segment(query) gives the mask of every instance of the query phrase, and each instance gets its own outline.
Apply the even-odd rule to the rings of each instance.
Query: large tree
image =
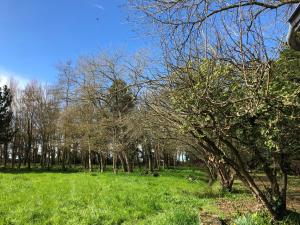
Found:
[[[12,101],[12,95],[10,90],[5,84],[4,87],[0,87],[0,144],[3,144],[4,165],[5,167],[8,159],[8,145],[13,136],[12,123],[12,117],[13,115],[11,107]]]
[[[297,114],[299,110],[299,82],[297,78],[299,67],[299,54],[288,51],[284,51],[281,55],[280,59],[270,63],[270,72],[254,70],[260,62],[249,62],[247,72],[248,83],[243,79],[244,74],[228,63],[206,59],[198,61],[191,62],[184,67],[175,71],[166,81],[167,89],[162,90],[172,101],[164,106],[171,115],[167,119],[176,123],[179,129],[190,134],[198,140],[198,144],[208,157],[213,157],[217,162],[221,162],[231,167],[249,190],[261,201],[275,218],[281,218],[287,213],[286,204],[287,179],[289,158],[297,153],[299,144],[296,137],[299,133],[299,118]],[[253,173],[249,172],[249,168],[264,171],[268,182],[261,186],[261,180]],[[291,143],[288,147],[283,143]]]

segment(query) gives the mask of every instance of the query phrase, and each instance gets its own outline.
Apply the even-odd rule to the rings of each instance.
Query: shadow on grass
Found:
[[[191,178],[197,180],[195,179],[201,180],[207,182],[208,182],[207,172],[205,170],[201,170],[183,169],[178,168],[174,169],[169,169],[161,170],[158,172],[168,176],[182,178]]]
[[[19,174],[36,173],[36,174],[43,173],[64,173],[62,174],[74,173],[83,172],[83,170],[75,168],[70,168],[63,170],[59,168],[49,168],[51,169],[43,168],[30,168],[32,169],[24,168],[19,168],[21,169],[14,168],[16,169],[10,168],[0,168],[0,173],[15,174]]]
[[[212,191],[196,192],[182,191],[183,194],[194,196],[201,199],[207,199],[222,198],[226,196],[228,197],[233,196],[241,195],[245,194],[249,194],[251,193],[247,190],[241,190],[237,189],[236,191],[234,188],[234,190],[230,192],[222,191],[216,192]]]
[[[250,191],[246,189],[236,189],[232,188],[234,189],[229,193],[234,194],[251,194],[251,191]]]
[[[33,165],[31,169],[29,169],[26,167],[21,167],[20,169],[16,168],[8,168],[0,167],[0,173],[13,174],[28,174],[33,173],[31,174],[49,173],[68,174],[73,173],[88,172],[84,168],[80,167],[67,168],[64,170],[59,167],[43,168]],[[195,183],[201,182],[208,183],[208,179],[207,176],[204,171],[199,171],[201,170],[196,171],[181,169],[174,169],[170,170],[166,169],[167,170],[163,170],[157,171],[159,175],[159,176],[163,176],[186,179],[188,182]],[[145,170],[141,170],[137,169],[134,172],[129,174],[125,172],[118,172],[117,175],[122,176],[141,176],[141,173]],[[92,172],[91,171],[91,176],[97,176],[102,173],[98,170],[94,168]],[[113,174],[112,170],[108,167],[105,171],[104,173],[109,174]],[[149,174],[150,177],[154,176],[151,174]]]

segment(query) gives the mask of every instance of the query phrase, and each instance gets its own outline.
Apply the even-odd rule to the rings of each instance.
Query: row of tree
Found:
[[[8,168],[8,162],[12,168],[39,166],[46,169],[57,165],[64,169],[80,165],[91,171],[96,164],[102,173],[106,169],[106,164],[111,164],[115,173],[120,168],[126,172],[132,172],[134,167],[144,168],[151,171],[166,167],[174,167],[178,163],[180,154],[185,154],[184,148],[177,147],[167,139],[161,139],[156,132],[161,132],[158,127],[154,127],[151,120],[154,119],[145,103],[141,102],[145,92],[145,85],[139,83],[144,67],[139,58],[139,62],[131,59],[130,64],[126,62],[127,58],[116,55],[109,56],[102,54],[98,56],[82,58],[73,66],[71,62],[63,63],[58,66],[59,78],[56,84],[52,86],[42,85],[32,80],[24,89],[18,88],[14,80],[10,81],[9,89],[6,85],[1,93],[1,127],[1,144],[0,159],[3,166]]]

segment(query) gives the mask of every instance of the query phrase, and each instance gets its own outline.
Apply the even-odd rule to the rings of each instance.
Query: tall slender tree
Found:
[[[8,145],[13,136],[12,125],[11,127],[12,117],[13,115],[11,107],[12,101],[12,95],[10,90],[7,86],[6,84],[2,89],[0,86],[0,144],[3,144],[4,168],[6,166],[8,159]]]

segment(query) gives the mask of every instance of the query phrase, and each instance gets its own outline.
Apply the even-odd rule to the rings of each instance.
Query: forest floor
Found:
[[[221,192],[217,183],[211,187],[207,185],[207,178],[204,171],[183,170],[171,170],[160,172],[159,178],[148,175],[142,175],[138,172],[129,175],[124,173],[114,174],[110,172],[101,173],[97,172],[88,173],[73,171],[68,172],[33,170],[28,170],[0,170],[0,224],[14,224],[18,225],[35,224],[70,224],[74,225],[85,224],[109,224],[162,225],[172,224],[177,225],[188,225],[199,224],[199,213],[204,212],[223,218],[233,217],[248,212],[260,210],[259,206],[248,191],[238,182],[234,185],[234,191],[230,194]],[[293,176],[291,190],[292,197],[300,196],[300,179]],[[297,199],[292,201],[291,208],[298,208]]]

